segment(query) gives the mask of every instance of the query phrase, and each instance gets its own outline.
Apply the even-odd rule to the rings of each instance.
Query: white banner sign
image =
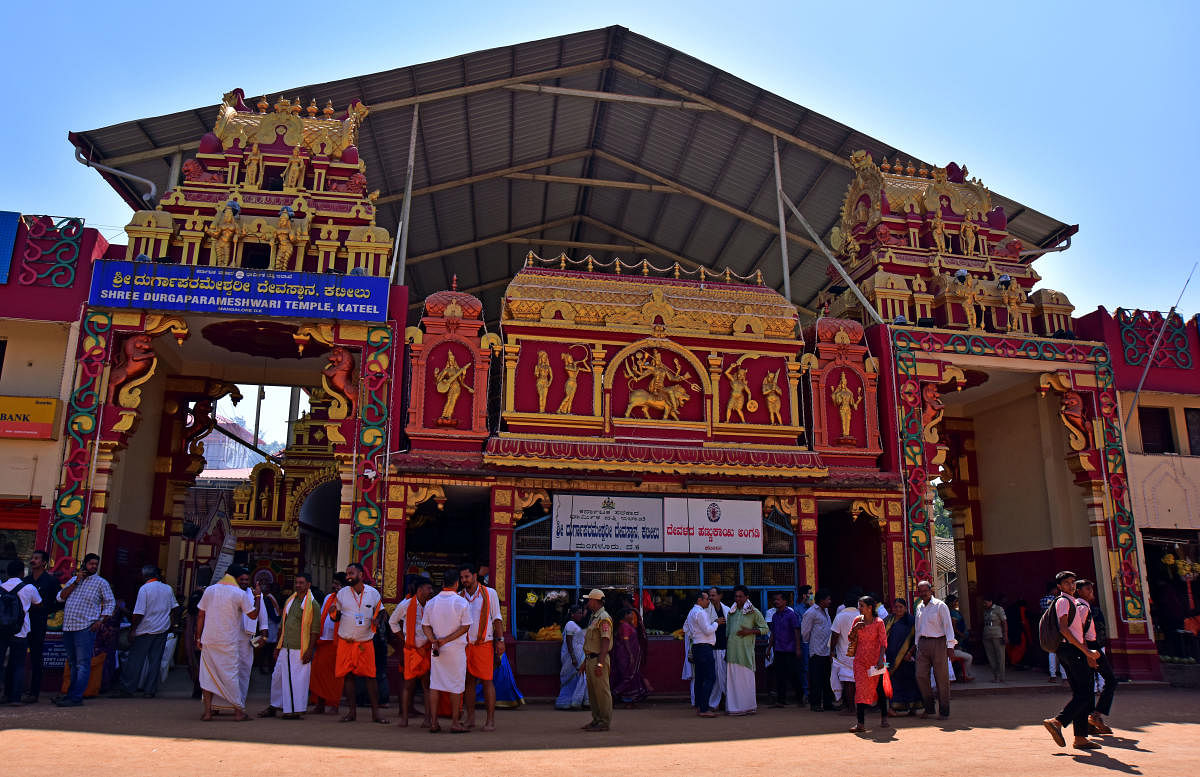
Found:
[[[663,508],[665,541],[664,548],[666,553],[761,555],[763,551],[762,506],[759,501],[682,498],[665,498]]]
[[[554,495],[553,499],[552,518],[552,549],[557,550],[662,553],[664,548],[663,531],[663,500],[656,498],[643,498],[616,496]]]

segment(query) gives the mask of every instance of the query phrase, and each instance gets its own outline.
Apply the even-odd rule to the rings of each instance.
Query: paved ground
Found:
[[[701,720],[684,704],[663,703],[632,711],[618,710],[611,732],[585,735],[577,729],[590,718],[587,712],[559,712],[542,703],[498,713],[498,733],[455,736],[371,725],[361,709],[358,723],[342,724],[329,715],[300,721],[258,720],[239,724],[226,717],[210,723],[199,722],[200,704],[175,694],[154,700],[95,700],[75,709],[59,709],[45,702],[34,707],[0,708],[0,777],[28,775],[33,752],[37,761],[58,774],[87,773],[104,763],[128,775],[233,774],[239,777],[343,774],[488,775],[595,774],[630,769],[649,774],[852,774],[858,777],[912,773],[927,775],[1092,775],[1113,772],[1140,775],[1191,775],[1200,761],[1200,692],[1170,688],[1132,689],[1118,695],[1114,736],[1103,739],[1103,750],[1078,754],[1055,747],[1038,721],[1061,705],[1066,691],[1050,687],[1002,694],[971,694],[954,702],[952,720],[938,724],[907,718],[894,721],[894,728],[860,736],[847,733],[851,717],[793,709],[761,711],[754,717]],[[252,710],[262,705],[262,695],[252,690]]]

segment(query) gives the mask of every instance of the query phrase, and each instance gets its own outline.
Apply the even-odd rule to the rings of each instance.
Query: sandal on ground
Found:
[[[1065,747],[1066,743],[1062,731],[1061,725],[1054,719],[1045,719],[1042,724],[1050,734],[1055,742],[1060,747]]]
[[[850,733],[869,733],[869,729],[861,724],[857,724],[852,727],[849,730]]]

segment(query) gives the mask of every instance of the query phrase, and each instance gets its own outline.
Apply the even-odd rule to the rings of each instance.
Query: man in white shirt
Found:
[[[18,613],[14,606],[9,614],[11,622],[0,633],[0,667],[4,668],[4,675],[7,703],[12,706],[20,706],[24,680],[24,666],[30,628],[29,610],[33,605],[42,605],[42,599],[36,586],[23,581],[24,565],[18,558],[7,561],[7,578],[0,586],[3,591],[13,594],[22,612]],[[10,603],[13,597],[7,596]]]
[[[727,671],[725,658],[728,641],[727,631],[724,623],[720,623],[716,632],[713,652],[714,660],[715,681],[709,703],[710,709],[718,710],[726,693]],[[708,609],[711,620],[726,619],[732,608],[724,604],[722,594],[719,588],[712,585],[708,590]]]
[[[801,636],[809,651],[809,685],[808,689],[810,708],[815,711],[833,710],[835,701],[829,678],[831,673],[830,642],[832,624],[827,611],[832,601],[831,593],[826,589],[819,589],[816,594],[814,603],[806,610],[801,621]]]
[[[486,706],[486,721],[482,731],[489,732],[495,730],[495,720],[496,692],[494,682],[495,667],[504,651],[503,629],[498,592],[480,583],[475,565],[464,564],[459,566],[461,596],[468,602],[473,628],[469,633],[466,651],[468,682],[465,691],[465,711],[467,728],[474,728],[475,721],[476,683],[482,681]]]
[[[433,582],[423,577],[416,580],[412,594],[398,604],[388,620],[395,639],[399,641],[398,651],[402,657],[404,683],[400,706],[400,727],[407,727],[416,683],[421,682],[425,703],[423,727],[427,728],[432,725],[431,715],[429,678],[431,653],[429,642],[421,626],[421,619],[424,613],[426,603],[433,597]]]
[[[948,654],[956,644],[952,619],[947,605],[941,600],[933,597],[932,583],[928,580],[920,580],[917,585],[918,602],[915,612],[915,632],[917,640],[916,677],[924,705],[923,718],[930,717],[934,711],[934,703],[930,677],[931,668],[936,681],[938,700],[938,719],[943,720],[949,718],[950,686]]]
[[[853,665],[853,657],[848,655],[849,643],[849,636],[855,620],[859,615],[856,608],[857,596],[853,591],[848,593],[841,609],[832,621],[831,632],[835,641],[833,646],[830,675],[830,683],[836,704],[842,703],[843,710],[852,714],[855,710],[855,687]]]
[[[336,677],[343,683],[349,711],[340,719],[344,722],[356,721],[357,705],[355,683],[345,683],[347,675],[365,678],[374,723],[389,724],[382,716],[379,705],[374,645],[376,621],[382,602],[381,596],[377,589],[365,583],[363,565],[352,561],[346,568],[347,585],[339,590],[333,605],[334,617],[338,624],[337,631]]]
[[[458,569],[450,568],[444,574],[442,591],[427,602],[421,620],[422,629],[431,647],[430,695],[427,704],[433,718],[431,732],[441,731],[436,715],[440,693],[450,693],[452,733],[463,733],[470,730],[459,720],[467,669],[466,645],[468,632],[472,625],[469,603],[457,592],[460,577]]]
[[[130,699],[139,688],[139,682],[145,699],[155,697],[160,676],[162,656],[171,624],[172,613],[179,605],[173,589],[168,585],[160,581],[161,574],[159,569],[153,565],[145,565],[142,569],[142,575],[145,582],[138,591],[131,620],[133,639],[127,660],[121,669],[120,682],[121,688],[110,695]]]
[[[245,632],[244,617],[257,618],[262,599],[256,589],[248,599],[238,582],[239,577],[249,579],[248,570],[234,566],[220,581],[206,588],[198,605],[198,615],[196,629],[196,648],[201,651],[199,680],[203,695],[204,712],[201,719],[205,721],[213,720],[214,696],[224,699],[234,707],[235,720],[246,720],[242,675],[250,671],[243,659],[244,651],[240,645],[249,643]]]
[[[711,704],[712,691],[715,684],[715,664],[713,655],[718,627],[724,625],[726,620],[724,616],[713,618],[710,613],[708,592],[700,590],[695,604],[687,616],[687,626],[692,638],[692,656],[695,678],[695,700],[700,717],[711,718],[716,716]]]
[[[251,576],[248,568],[243,567],[238,570],[236,578],[246,600],[245,614],[243,618],[244,637],[239,644],[239,659],[243,668],[239,675],[240,701],[243,707],[248,696],[249,686],[254,664],[254,651],[264,641],[267,628],[266,607],[262,606],[262,592],[260,583],[255,583],[251,587]]]

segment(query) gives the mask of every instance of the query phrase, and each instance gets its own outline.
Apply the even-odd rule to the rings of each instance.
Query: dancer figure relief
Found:
[[[458,421],[454,416],[457,403],[463,390],[473,394],[473,388],[467,384],[466,375],[470,366],[470,362],[459,366],[452,350],[447,353],[447,359],[442,367],[434,370],[435,386],[437,392],[445,397],[442,412],[436,423],[441,426],[457,426]]]

